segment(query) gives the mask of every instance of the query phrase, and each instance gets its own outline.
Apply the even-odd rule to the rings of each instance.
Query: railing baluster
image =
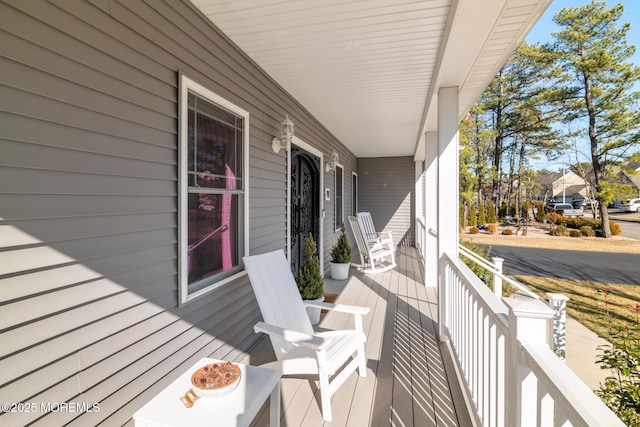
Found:
[[[502,297],[502,282],[503,266],[504,258],[494,257],[492,258],[495,270],[497,274],[494,274],[494,282],[493,280],[494,288],[494,294],[500,298]]]

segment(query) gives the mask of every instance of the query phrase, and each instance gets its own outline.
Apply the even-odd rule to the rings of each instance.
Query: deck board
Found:
[[[452,365],[445,348],[436,338],[437,296],[434,289],[424,287],[422,272],[415,248],[399,247],[397,251],[398,267],[388,272],[373,274],[363,274],[352,267],[350,278],[345,281],[326,280],[326,292],[339,294],[337,303],[368,306],[372,311],[364,318],[363,327],[368,337],[366,348],[367,364],[367,378],[361,378],[355,373],[340,388],[332,398],[333,420],[330,424],[323,422],[319,405],[320,401],[316,378],[312,376],[296,377],[284,377],[282,381],[281,426],[288,426],[440,426],[451,427],[472,425],[455,378]],[[319,329],[353,328],[352,316],[331,312],[323,315]],[[257,364],[275,359],[269,340],[265,337],[244,362]],[[259,427],[268,425],[268,404],[264,405],[253,425]]]

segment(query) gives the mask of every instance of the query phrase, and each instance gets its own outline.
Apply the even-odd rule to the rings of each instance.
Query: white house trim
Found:
[[[447,87],[439,89],[438,100],[438,188],[437,205],[438,259],[442,260],[445,254],[457,258],[458,252],[458,168],[458,87]],[[441,300],[439,304],[439,337],[444,340],[447,335],[443,329],[442,319],[446,319],[446,314],[447,301]],[[441,288],[447,285],[445,272],[439,269],[439,283]],[[440,295],[445,297],[446,293],[441,291]]]
[[[428,287],[436,287],[438,282],[438,210],[434,208],[438,205],[438,136],[437,132],[427,132],[425,135],[425,169],[424,174],[425,184],[424,210],[425,216],[425,246],[424,250],[425,264],[425,285]]]

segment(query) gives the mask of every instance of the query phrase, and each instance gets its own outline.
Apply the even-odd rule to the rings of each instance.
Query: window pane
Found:
[[[337,166],[335,170],[335,230],[339,229],[343,223],[343,170],[341,166]]]
[[[357,198],[358,200],[357,193],[357,188],[358,190],[357,181],[357,175],[353,174],[352,177],[352,216],[356,216],[357,212],[358,212],[357,207]]]
[[[188,197],[188,281],[189,285],[216,274],[231,270],[238,265],[239,256],[238,251],[239,246],[237,239],[239,234],[238,225],[238,207],[240,195],[232,194],[190,193]]]
[[[197,96],[190,94],[189,99],[188,124],[188,164],[189,186],[195,186],[213,188],[242,189],[242,172],[243,119]]]

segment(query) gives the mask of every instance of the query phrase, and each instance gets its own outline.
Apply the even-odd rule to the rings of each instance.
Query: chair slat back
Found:
[[[378,233],[376,232],[375,228],[370,212],[358,212],[357,215],[358,220],[362,229],[363,233],[367,240],[371,241],[375,241],[378,237]]]
[[[309,334],[313,334],[314,332],[287,260],[282,249],[271,252],[243,258],[248,275],[263,317],[266,323],[284,328]]]
[[[359,222],[357,218],[353,216],[349,216],[348,219],[355,238],[360,253],[367,255],[368,253],[368,245],[366,240],[363,235]]]

